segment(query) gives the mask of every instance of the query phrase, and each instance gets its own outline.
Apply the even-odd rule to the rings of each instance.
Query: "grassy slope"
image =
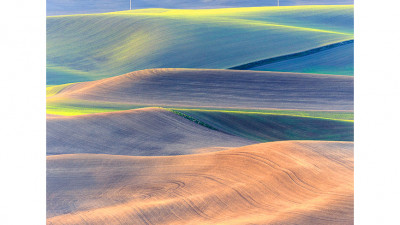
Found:
[[[348,44],[346,45],[323,51],[313,54],[283,61],[250,68],[250,70],[267,71],[297,72],[304,73],[317,73],[322,74],[345,75],[354,75],[354,44]]]
[[[60,85],[48,85],[46,88],[46,97],[49,97],[55,95],[61,91],[66,87],[70,85],[71,84],[64,84]]]
[[[226,68],[258,60],[297,52],[346,40],[353,39],[353,6],[295,6],[291,7],[268,7],[200,10],[178,10],[156,9],[138,10],[101,14],[47,17],[47,84],[59,84],[104,78],[142,69],[167,67],[188,68]]]
[[[331,119],[309,116],[281,115],[272,113],[250,112],[202,110],[194,110],[176,109],[172,111],[185,115],[210,126],[219,131],[257,141],[264,142],[282,140],[319,140],[342,141],[353,141],[354,132],[353,129],[354,123],[350,120]],[[323,112],[319,112],[320,116],[324,116]],[[329,115],[329,112],[325,112],[325,115]]]
[[[89,114],[97,113],[112,112],[126,110],[141,108],[150,107],[147,105],[139,105],[122,103],[118,103],[98,101],[77,100],[73,99],[57,99],[57,101],[51,101],[47,102],[46,110],[47,114],[66,116],[84,115]]]

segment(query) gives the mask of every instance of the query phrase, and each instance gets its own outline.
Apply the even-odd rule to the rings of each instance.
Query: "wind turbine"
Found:
[[[131,4],[132,0],[130,0],[130,10],[132,10],[131,5],[132,7],[132,2]]]
[[[278,3],[277,6],[279,6],[279,0],[276,2]]]

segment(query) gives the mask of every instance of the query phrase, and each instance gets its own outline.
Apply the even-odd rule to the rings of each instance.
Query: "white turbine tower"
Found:
[[[132,2],[131,4],[132,0],[130,0],[130,10],[132,10],[131,5],[132,7]]]
[[[278,3],[277,6],[279,6],[279,0],[276,2]]]

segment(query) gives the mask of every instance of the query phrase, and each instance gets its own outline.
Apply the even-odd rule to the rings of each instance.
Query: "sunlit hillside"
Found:
[[[285,141],[245,146],[224,151],[190,155],[154,157],[146,157],[97,154],[66,154],[47,157],[47,224],[170,224],[224,224],[229,225],[256,224],[353,225],[354,210],[353,195],[353,142]]]
[[[61,84],[82,81],[95,80],[118,75],[133,71],[151,68],[211,68],[224,69],[264,59],[291,54],[353,39],[353,6],[295,6],[291,7],[265,7],[222,9],[192,10],[148,9],[89,15],[57,16],[47,18],[47,84]],[[310,63],[308,71],[312,71],[315,65]],[[330,67],[327,73],[334,68]]]

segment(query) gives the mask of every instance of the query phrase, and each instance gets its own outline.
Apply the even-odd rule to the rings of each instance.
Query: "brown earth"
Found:
[[[95,154],[76,154],[47,156],[47,224],[341,224],[353,224],[353,142],[303,141],[282,141],[245,146],[223,151],[189,155],[148,157],[136,156],[123,156]]]

